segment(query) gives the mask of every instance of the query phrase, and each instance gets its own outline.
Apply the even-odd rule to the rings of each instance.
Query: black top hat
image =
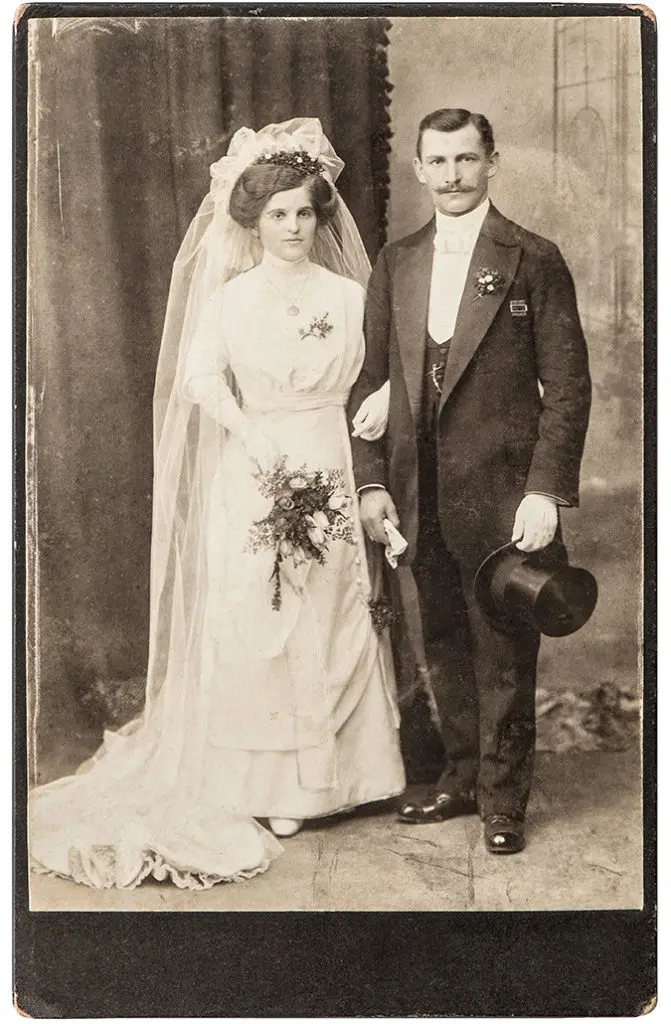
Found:
[[[475,577],[474,594],[480,608],[494,627],[503,632],[513,632],[525,627],[534,629],[548,636],[566,636],[580,629],[589,619],[596,605],[598,593],[597,583],[591,573],[582,568],[570,566],[563,543],[554,541],[544,549],[531,553],[521,552],[512,541],[490,554],[481,565]]]

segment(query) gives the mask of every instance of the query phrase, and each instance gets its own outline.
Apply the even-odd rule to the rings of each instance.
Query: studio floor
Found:
[[[266,873],[242,884],[221,884],[206,892],[182,891],[167,883],[146,882],[134,892],[96,891],[64,880],[31,876],[33,910],[172,911],[521,910],[622,909],[641,906],[642,878],[641,779],[638,748],[640,598],[635,544],[623,550],[619,538],[639,535],[640,516],[633,492],[614,496],[587,488],[580,513],[598,528],[598,537],[587,537],[567,515],[564,534],[577,562],[594,568],[603,595],[591,620],[577,635],[560,640],[544,640],[539,664],[538,717],[538,751],[528,819],[526,851],[512,857],[495,857],[484,850],[479,819],[470,817],[430,826],[409,826],[397,821],[392,805],[362,808],[354,816],[315,823],[284,843],[285,851]],[[70,773],[99,746],[99,731],[75,728],[71,720],[45,698],[42,702],[42,740],[36,781],[45,782]],[[44,694],[60,692],[53,679]]]
[[[479,820],[472,816],[429,826],[408,826],[397,820],[390,804],[359,810],[355,815],[314,823],[284,843],[285,852],[265,874],[240,884],[220,884],[205,892],[181,891],[169,883],[145,882],[135,891],[96,891],[65,880],[32,875],[31,904],[32,910],[68,911],[418,911],[628,909],[640,907],[642,899],[640,768],[636,751],[539,753],[528,818],[527,847],[519,856],[497,857],[484,851]]]

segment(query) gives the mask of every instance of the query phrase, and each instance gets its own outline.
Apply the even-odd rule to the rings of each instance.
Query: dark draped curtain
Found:
[[[87,735],[83,711],[113,691],[123,697],[140,686],[146,659],[152,471],[152,391],[172,262],[182,237],[209,184],[209,164],[223,155],[233,132],[243,124],[256,128],[297,115],[318,117],[347,166],[339,183],[372,258],[384,240],[389,126],[385,20],[377,18],[226,18],[62,18],[31,21],[29,120],[29,420],[32,424],[30,522],[38,537],[38,557],[31,594],[35,632],[35,669],[40,685],[33,688],[30,709],[37,723],[39,761],[51,762],[45,774],[59,774],[77,760],[75,737]]]

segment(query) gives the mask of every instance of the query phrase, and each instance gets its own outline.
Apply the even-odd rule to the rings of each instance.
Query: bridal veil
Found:
[[[218,287],[257,264],[263,253],[253,234],[232,220],[228,207],[232,186],[245,168],[265,153],[304,151],[323,166],[322,174],[333,183],[344,166],[327,140],[317,119],[298,118],[254,132],[246,127],[234,133],[227,155],[211,166],[211,186],[187,232],[174,264],[156,378],[153,413],[154,465],[150,597],[150,629],[145,708],[141,716],[116,733],[106,733],[102,747],[76,774],[35,789],[30,798],[30,854],[35,870],[62,875],[96,887],[134,887],[150,874],[159,879],[170,876],[178,886],[203,889],[221,880],[242,879],[264,870],[282,848],[275,838],[254,820],[202,799],[208,711],[216,682],[203,670],[203,622],[208,573],[205,535],[211,482],[226,439],[226,430],[187,399],[182,376],[188,347],[205,304]],[[365,285],[371,268],[357,228],[342,198],[334,219],[318,228],[311,261]]]

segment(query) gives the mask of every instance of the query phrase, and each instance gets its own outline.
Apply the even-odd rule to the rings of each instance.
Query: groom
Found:
[[[350,400],[351,413],[388,378],[391,382],[389,421],[385,437],[375,443],[353,438],[354,465],[363,527],[373,540],[385,543],[384,518],[399,526],[409,543],[404,562],[418,600],[425,656],[432,671],[447,763],[437,783],[425,797],[400,804],[399,817],[408,823],[434,822],[478,811],[484,822],[485,846],[493,853],[521,851],[535,744],[535,691],[539,633],[521,625],[513,634],[496,631],[473,600],[473,577],[486,555],[512,540],[524,553],[544,549],[558,532],[558,506],[578,505],[579,471],[589,414],[591,390],[586,349],[571,276],[556,245],[506,219],[488,200],[488,185],[499,165],[491,126],[485,116],[460,109],[442,109],[425,116],[419,127],[415,173],[432,198],[436,214],[421,230],[383,248],[370,279],[366,310],[366,358]]]

